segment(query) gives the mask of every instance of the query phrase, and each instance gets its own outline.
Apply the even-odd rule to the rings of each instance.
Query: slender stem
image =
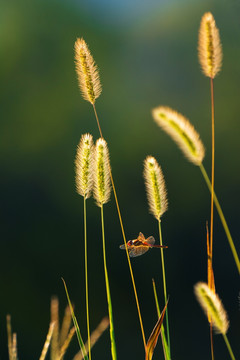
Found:
[[[167,303],[167,294],[166,281],[165,270],[164,257],[163,248],[161,248],[161,260],[162,266],[163,284],[164,292],[165,306]],[[168,309],[166,309],[166,324],[167,336],[168,342],[169,354],[170,356],[170,335],[169,328],[168,313]],[[158,220],[159,230],[160,243],[161,247],[163,245],[162,240],[161,222],[161,220]]]
[[[214,192],[215,172],[215,134],[214,113],[214,93],[213,82],[213,78],[210,78],[211,98],[211,115],[212,135],[212,156],[211,177],[211,202],[210,233],[210,249],[211,267],[211,271],[213,271],[212,258],[213,260],[213,224],[214,204]],[[210,334],[211,348],[211,352],[212,360],[214,360],[213,341],[213,336],[212,321],[210,324]],[[211,277],[211,283],[212,281],[212,275]]]
[[[212,322],[210,322],[210,335],[211,349],[211,354],[212,360],[214,360],[214,355],[213,340],[213,331]]]
[[[102,132],[101,129],[99,120],[96,109],[95,104],[93,104],[94,113],[96,118],[97,123],[101,138],[103,138]]]
[[[213,78],[210,78],[211,92],[211,114],[212,134],[212,161],[211,176],[212,180],[211,181],[211,214],[210,233],[210,251],[212,257],[213,245],[213,212],[214,192],[215,172],[215,135],[214,116],[214,93],[213,82]]]
[[[226,221],[222,210],[216,195],[214,191],[214,202],[220,218],[226,234],[232,253],[238,270],[239,275],[240,273],[240,262],[234,243],[231,235]],[[201,165],[199,166],[206,183],[208,187],[210,192],[211,192],[211,183],[203,164],[199,164]]]
[[[233,360],[235,360],[235,356],[234,355],[231,347],[226,334],[223,334],[223,337],[225,341],[227,347],[231,358]]]
[[[146,342],[143,324],[142,319],[139,302],[135,283],[133,272],[129,255],[127,248],[127,243],[124,228],[121,214],[114,182],[111,169],[110,170],[110,176],[114,195],[118,214],[120,224],[123,238],[125,246],[126,252],[129,268],[131,278],[134,292],[135,298],[138,314],[140,324],[142,335],[144,347],[145,350],[146,346]],[[102,138],[103,138],[101,129],[95,106],[96,105],[93,105],[94,111],[96,118],[100,134]]]
[[[87,251],[87,231],[86,212],[86,198],[84,195],[84,234],[85,252],[85,284],[86,302],[86,308],[87,326],[88,340],[88,344],[89,360],[91,360],[91,349],[90,330],[89,311],[89,306],[88,287],[88,270]]]
[[[101,217],[102,231],[103,251],[104,269],[105,277],[106,291],[107,295],[108,309],[110,325],[110,331],[111,347],[112,359],[115,360],[117,359],[116,346],[115,341],[114,328],[113,319],[112,306],[110,290],[108,275],[107,269],[106,256],[105,240],[104,221],[103,208],[103,204],[101,207]]]

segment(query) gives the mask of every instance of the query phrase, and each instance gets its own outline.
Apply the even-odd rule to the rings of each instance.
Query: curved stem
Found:
[[[161,248],[161,260],[162,266],[163,284],[164,292],[165,306],[167,303],[167,296],[166,279],[165,270],[164,257],[163,248]],[[170,336],[169,327],[168,314],[168,310],[166,307],[166,326],[168,343],[169,355],[170,357]],[[158,220],[159,231],[160,243],[161,247],[163,245],[162,240],[161,222],[161,220]]]
[[[240,273],[240,262],[234,243],[231,235],[226,221],[222,210],[215,192],[214,193],[214,202],[220,218],[227,237],[233,256],[238,270],[239,275]],[[206,183],[210,192],[211,192],[211,183],[203,164],[199,164],[201,165],[199,166]]]
[[[235,360],[235,356],[234,355],[231,347],[226,334],[223,334],[223,337],[225,341],[227,347],[231,358],[233,360]]]
[[[123,238],[125,246],[126,252],[129,268],[131,278],[134,292],[135,298],[138,314],[140,324],[142,335],[144,347],[145,350],[146,346],[146,342],[143,324],[142,319],[139,302],[136,287],[132,268],[130,259],[127,248],[127,243],[124,228],[121,214],[114,182],[111,169],[109,169],[110,171],[110,175],[114,196],[116,205],[120,224]],[[103,137],[96,109],[94,104],[93,103],[93,107],[98,126],[101,138],[102,137],[103,139]]]
[[[84,235],[85,253],[85,284],[86,302],[86,309],[87,325],[88,343],[89,360],[91,360],[91,349],[90,330],[89,311],[89,306],[88,287],[88,271],[87,252],[87,231],[86,212],[86,198],[84,195]]]
[[[213,82],[213,78],[210,79],[211,91],[211,114],[212,134],[212,159],[211,178],[212,178],[211,183],[211,213],[210,232],[210,250],[211,256],[212,258],[213,242],[213,211],[214,193],[214,189],[215,175],[214,177],[215,171],[215,135],[214,116],[214,95]]]
[[[110,290],[108,274],[107,269],[106,257],[105,240],[104,221],[103,208],[103,204],[101,207],[101,217],[102,231],[103,251],[104,269],[105,277],[106,291],[107,295],[108,309],[110,325],[110,331],[111,347],[112,359],[115,360],[117,359],[116,346],[115,341],[114,328],[113,319],[112,306]]]

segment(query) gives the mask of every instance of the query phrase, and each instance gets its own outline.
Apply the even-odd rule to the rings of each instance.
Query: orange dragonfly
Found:
[[[133,240],[129,240],[127,243],[127,248],[130,257],[136,257],[141,255],[145,253],[151,248],[167,248],[167,246],[155,245],[154,246],[155,240],[153,236],[151,236],[146,239],[144,235],[140,232],[138,238]],[[121,245],[120,244],[120,249],[126,249],[125,244]]]

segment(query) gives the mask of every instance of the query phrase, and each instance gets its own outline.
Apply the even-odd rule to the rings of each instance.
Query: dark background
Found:
[[[59,297],[62,314],[67,303],[61,277],[66,280],[84,338],[86,338],[84,281],[83,212],[83,199],[75,192],[74,173],[74,160],[76,147],[82,134],[90,132],[96,140],[99,136],[92,108],[80,95],[75,74],[73,46],[77,37],[84,37],[99,67],[103,91],[96,104],[104,135],[109,144],[112,167],[127,238],[132,240],[140,232],[157,237],[157,223],[149,213],[142,174],[144,157],[151,154],[156,157],[163,169],[168,190],[169,208],[162,221],[164,243],[170,246],[165,253],[168,292],[170,296],[169,309],[172,355],[173,359],[210,359],[208,323],[193,295],[193,285],[200,280],[206,281],[206,244],[205,223],[210,217],[210,196],[199,169],[187,161],[172,140],[155,125],[149,110],[160,104],[167,105],[186,115],[200,133],[206,148],[205,165],[209,174],[211,161],[210,98],[210,81],[201,74],[197,56],[198,31],[201,17],[207,11],[212,11],[220,31],[224,56],[222,71],[215,81],[216,125],[216,189],[239,254],[239,213],[240,193],[239,148],[240,120],[239,116],[240,50],[240,3],[236,0],[202,1],[82,0],[0,0],[0,99],[1,103],[0,144],[0,183],[1,195],[0,218],[1,255],[0,266],[1,303],[0,312],[0,359],[7,359],[6,314],[11,313],[13,329],[18,335],[19,359],[39,358],[49,324],[49,305],[52,294]],[[105,206],[107,256],[114,314],[118,359],[144,359],[141,335],[126,256],[119,248],[122,238],[113,195],[111,202]],[[240,329],[239,300],[239,276],[224,232],[216,213],[214,231],[214,266],[217,290],[228,312],[230,320],[229,338],[236,356],[240,357],[239,335]],[[91,198],[87,203],[88,209],[89,276],[91,329],[95,328],[107,311],[103,266],[100,224],[100,211]],[[163,303],[160,256],[157,249],[132,261],[147,339],[157,319],[152,289],[152,277],[156,280],[161,306]],[[93,359],[110,359],[109,336],[106,332],[93,349]],[[216,359],[225,359],[229,356],[222,338],[219,334],[215,338]],[[65,359],[71,359],[78,348],[75,338]],[[163,358],[159,343],[155,358]]]

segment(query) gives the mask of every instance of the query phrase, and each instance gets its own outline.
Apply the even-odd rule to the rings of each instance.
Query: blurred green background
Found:
[[[25,360],[39,357],[49,324],[49,305],[52,294],[60,297],[61,315],[67,303],[61,277],[66,280],[84,338],[86,339],[83,240],[83,200],[76,194],[74,179],[74,156],[81,134],[89,132],[97,139],[99,135],[91,105],[81,98],[75,74],[73,46],[77,37],[84,37],[99,67],[103,91],[96,104],[104,135],[109,144],[112,167],[127,237],[132,240],[140,232],[157,237],[157,222],[149,215],[142,175],[144,158],[150,154],[156,157],[162,167],[168,188],[169,208],[162,221],[164,243],[170,247],[165,252],[168,291],[170,295],[169,310],[172,352],[172,359],[210,359],[208,323],[193,295],[193,285],[200,280],[206,281],[206,245],[205,224],[210,214],[210,196],[198,168],[187,162],[172,140],[153,123],[150,110],[160,104],[167,105],[186,115],[200,133],[207,150],[204,163],[209,173],[211,164],[210,99],[209,80],[201,74],[197,56],[198,29],[201,17],[207,11],[212,11],[220,31],[224,55],[222,71],[215,82],[216,122],[216,189],[239,253],[239,209],[240,197],[239,144],[240,124],[239,120],[240,48],[240,3],[236,0],[200,1],[194,0],[120,0],[0,0],[0,91],[1,111],[0,134],[1,203],[0,210],[1,262],[0,360],[7,358],[7,340],[5,326],[5,315],[11,313],[13,329],[18,335],[19,358]],[[119,249],[122,238],[113,195],[111,202],[105,206],[107,254],[119,359],[144,359],[140,329],[126,257]],[[224,233],[216,213],[215,219],[214,264],[217,290],[229,314],[230,322],[229,338],[236,356],[240,357],[239,340],[240,326],[239,303],[239,277]],[[95,328],[107,311],[103,268],[100,226],[100,211],[91,198],[87,203],[88,215],[91,329]],[[152,277],[156,280],[161,305],[163,303],[160,258],[158,250],[153,250],[132,261],[147,338],[157,320],[152,289]],[[93,349],[93,357],[97,359],[110,359],[109,335],[105,334]],[[221,336],[215,336],[216,359],[226,359],[228,355]],[[71,359],[79,347],[75,338],[66,357]],[[159,343],[155,358],[163,358]]]

